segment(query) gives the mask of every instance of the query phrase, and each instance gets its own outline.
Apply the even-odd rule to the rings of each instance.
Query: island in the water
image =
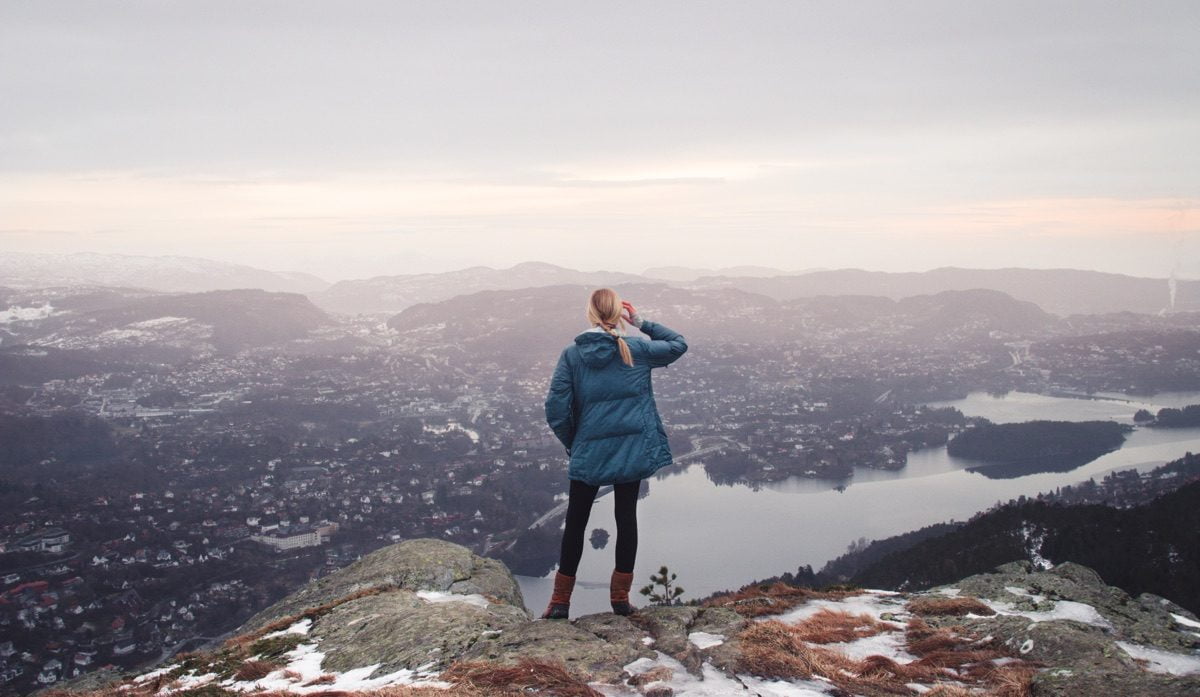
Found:
[[[1168,428],[1187,428],[1200,427],[1200,404],[1184,406],[1182,409],[1172,408],[1165,408],[1158,411],[1157,415],[1151,415],[1149,411],[1144,409],[1138,411],[1135,415],[1135,421],[1151,427]]]
[[[1064,472],[1072,470],[1120,447],[1133,427],[1110,421],[1069,422],[1065,421],[1032,421],[1021,423],[998,424],[986,423],[962,432],[948,443],[948,452],[951,456],[980,461],[989,464],[968,469],[992,478],[1012,478],[1040,472]]]

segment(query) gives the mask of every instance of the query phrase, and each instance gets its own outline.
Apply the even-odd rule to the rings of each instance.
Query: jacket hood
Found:
[[[579,349],[582,359],[587,366],[594,368],[599,368],[604,366],[618,355],[617,341],[610,335],[601,331],[585,331],[576,336],[574,340]]]

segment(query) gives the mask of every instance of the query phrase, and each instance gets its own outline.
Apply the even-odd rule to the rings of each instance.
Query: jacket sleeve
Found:
[[[576,422],[573,408],[574,392],[571,367],[567,359],[567,350],[564,349],[558,360],[545,401],[546,420],[556,437],[562,442],[569,455],[576,429]]]
[[[640,329],[650,337],[648,344],[648,362],[652,368],[667,366],[682,356],[687,350],[688,346],[683,336],[661,324],[644,319]]]

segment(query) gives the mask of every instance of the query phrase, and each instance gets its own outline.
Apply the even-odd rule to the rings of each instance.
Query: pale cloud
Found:
[[[1062,198],[979,200],[929,206],[900,197],[798,192],[757,188],[764,169],[746,168],[758,174],[717,184],[676,180],[634,187],[533,185],[412,179],[373,172],[296,180],[258,176],[216,185],[201,176],[178,179],[131,173],[92,173],[87,176],[0,177],[0,203],[12,242],[26,248],[78,249],[102,240],[112,251],[186,254],[254,260],[272,268],[301,268],[334,277],[417,271],[420,266],[397,264],[397,258],[442,259],[433,266],[440,269],[471,264],[507,265],[531,258],[582,267],[634,270],[666,262],[697,265],[762,264],[798,268],[806,266],[862,266],[895,270],[962,263],[962,249],[988,250],[986,266],[1007,258],[1010,265],[1063,265],[1060,255],[1073,253],[1076,263],[1114,271],[1123,268],[1104,257],[1128,242],[1154,248],[1112,257],[1144,274],[1167,275],[1176,240],[1200,234],[1197,199]],[[903,258],[894,254],[897,243],[906,246]]]
[[[803,3],[757,0],[746,3],[399,3],[366,1],[338,7],[307,0],[168,4],[139,0],[110,5],[65,1],[0,5],[0,221],[6,248],[196,254],[306,270],[330,277],[538,259],[585,268],[641,269],[652,264],[854,266],[895,269],[1008,264],[1080,266],[1158,275],[1192,265],[1190,239],[1197,234],[1196,197],[1200,185],[1200,43],[1193,37],[1200,10],[1195,2],[1097,3]]]
[[[1075,240],[1102,237],[1136,236],[1150,241],[1175,241],[1181,236],[1200,235],[1200,199],[1184,198],[1117,199],[1097,198],[1045,198],[970,202],[962,205],[933,207],[889,218],[892,230],[905,233],[938,235],[957,234],[1005,237],[1019,232],[1022,236],[1061,237]]]

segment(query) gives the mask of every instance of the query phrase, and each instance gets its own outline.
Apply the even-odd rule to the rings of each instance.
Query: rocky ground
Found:
[[[390,546],[308,586],[251,619],[232,639],[213,651],[178,656],[154,671],[132,676],[94,674],[69,690],[104,695],[206,697],[259,693],[424,695],[545,694],[572,695],[756,695],[785,697],[915,695],[934,697],[1050,695],[1200,696],[1200,620],[1172,602],[1147,594],[1134,598],[1106,584],[1091,570],[1068,562],[1045,572],[1020,561],[925,593],[848,590],[820,592],[783,586],[751,587],[700,606],[649,607],[628,618],[596,613],[566,621],[534,620],[525,609],[517,583],[502,563],[477,556],[462,547],[437,540],[412,540]]]

